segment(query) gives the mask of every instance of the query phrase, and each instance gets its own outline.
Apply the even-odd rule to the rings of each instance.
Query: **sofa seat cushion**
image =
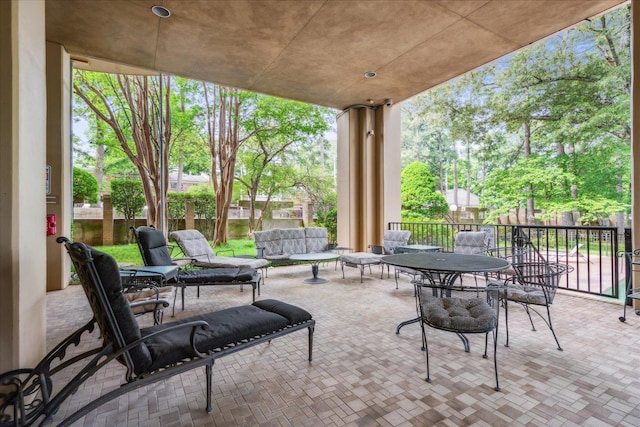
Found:
[[[278,254],[266,255],[265,258],[267,260],[274,261],[287,260],[290,258],[290,254],[286,253],[284,254]]]
[[[250,282],[256,275],[256,269],[243,267],[241,268],[214,268],[198,270],[185,270],[180,272],[178,278],[179,282],[196,285],[201,283],[232,282]]]
[[[466,299],[462,298],[453,297],[449,298],[426,298],[426,301],[421,304],[421,310],[424,322],[433,327],[446,330],[470,333],[478,333],[491,331],[496,327],[497,323],[496,311],[483,299],[479,298]]]
[[[356,252],[352,253],[344,254],[340,256],[340,261],[346,263],[360,265],[375,264],[379,264],[381,261],[382,255],[375,254],[366,252]]]

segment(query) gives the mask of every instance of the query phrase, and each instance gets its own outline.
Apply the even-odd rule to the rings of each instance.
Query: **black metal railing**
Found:
[[[516,247],[520,248],[527,247],[526,258],[567,264],[573,267],[573,272],[564,277],[560,287],[567,290],[609,298],[618,299],[624,294],[624,286],[628,269],[617,255],[619,251],[631,251],[631,233],[629,228],[620,233],[616,227],[591,226],[559,226],[447,223],[419,223],[393,222],[388,225],[390,230],[411,230],[410,243],[441,246],[443,251],[453,251],[455,235],[459,231],[487,231],[490,236],[489,247],[508,250]]]

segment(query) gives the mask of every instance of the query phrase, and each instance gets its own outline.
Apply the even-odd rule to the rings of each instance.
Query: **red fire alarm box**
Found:
[[[46,221],[47,219],[46,228],[46,235],[49,236],[55,235],[57,233],[56,226],[56,218],[55,214],[47,214],[47,216]]]

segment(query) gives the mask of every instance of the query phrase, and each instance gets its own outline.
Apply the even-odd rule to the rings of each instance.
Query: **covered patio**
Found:
[[[478,0],[443,0],[404,2],[388,1],[222,2],[165,0],[161,2],[175,12],[173,21],[150,15],[155,1],[138,0],[114,2],[65,0],[29,1],[0,1],[0,105],[0,250],[0,372],[34,366],[51,347],[89,317],[89,310],[81,288],[67,285],[70,270],[67,256],[53,236],[45,237],[44,222],[47,213],[58,215],[58,236],[71,234],[70,66],[111,64],[110,71],[129,72],[142,69],[173,73],[342,109],[338,123],[339,241],[359,250],[379,241],[388,223],[399,219],[400,101],[625,2],[621,0],[552,0],[546,1]],[[639,337],[640,317],[619,323],[620,305],[563,294],[557,297],[553,307],[554,322],[565,352],[558,352],[547,329],[531,332],[525,313],[513,313],[511,348],[498,348],[502,392],[494,392],[492,363],[480,357],[481,338],[472,339],[472,354],[464,354],[460,341],[450,334],[429,331],[438,338],[432,350],[433,383],[424,383],[425,366],[418,325],[407,326],[397,337],[394,326],[415,315],[415,302],[408,282],[397,292],[393,281],[368,276],[362,285],[354,271],[343,280],[340,272],[324,266],[322,275],[330,280],[319,287],[303,284],[309,266],[272,269],[261,298],[278,298],[310,310],[317,322],[314,362],[305,361],[306,337],[293,335],[220,360],[214,370],[214,410],[208,415],[204,409],[204,374],[196,370],[127,394],[87,415],[84,425],[437,425],[640,425]],[[191,294],[184,316],[250,302],[249,292],[205,287],[199,301]],[[115,388],[123,381],[122,367],[115,364],[90,381],[62,406],[53,423],[91,399],[103,388]],[[637,195],[640,188],[637,173],[632,179],[634,229],[640,220]],[[52,164],[50,196],[46,191],[40,171]],[[633,120],[632,157],[638,158],[637,113]],[[633,80],[632,101],[638,99],[638,79]],[[376,79],[365,79],[364,72],[377,71]],[[638,50],[638,32],[633,33],[632,47]],[[634,232],[634,247],[640,247],[640,235]],[[635,7],[631,14],[636,23],[640,14]]]
[[[306,361],[306,335],[303,331],[220,359],[214,366],[213,411],[206,414],[203,367],[124,395],[90,413],[78,425],[112,426],[117,425],[315,426],[320,425],[336,426],[521,425],[609,425],[636,426],[640,424],[640,380],[637,369],[640,364],[639,316],[632,315],[625,324],[618,321],[621,305],[560,293],[551,308],[554,324],[564,351],[557,350],[550,332],[538,318],[534,333],[522,308],[514,306],[510,313],[511,347],[504,347],[504,323],[500,325],[498,357],[501,392],[495,392],[492,359],[482,359],[483,337],[470,335],[471,353],[464,353],[460,340],[453,334],[429,329],[433,383],[425,383],[425,361],[418,324],[406,326],[396,336],[395,325],[416,315],[412,285],[404,278],[396,291],[394,279],[380,279],[377,269],[360,284],[356,270],[346,268],[344,280],[332,263],[320,267],[327,283],[312,286],[302,281],[310,274],[308,265],[271,268],[261,298],[278,298],[308,309],[317,321],[313,362]],[[47,348],[51,348],[69,332],[85,323],[91,313],[80,286],[70,286],[66,290],[47,293]],[[176,318],[247,303],[251,295],[234,287],[204,287],[198,300],[193,289],[188,290],[186,311],[177,313]],[[105,390],[120,386],[125,368],[114,362],[98,376],[87,381],[53,419],[54,424]],[[78,350],[100,337],[95,333]],[[139,318],[144,324],[152,319]]]

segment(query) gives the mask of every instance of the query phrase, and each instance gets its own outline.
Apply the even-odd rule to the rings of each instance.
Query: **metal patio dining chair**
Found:
[[[518,303],[524,308],[529,318],[533,331],[536,330],[531,314],[532,311],[544,321],[552,333],[557,345],[558,350],[562,350],[551,320],[551,312],[550,308],[554,300],[558,286],[562,276],[573,271],[573,267],[564,264],[539,262],[511,264],[515,273],[504,281],[507,287],[503,297],[505,309],[506,339],[505,346],[509,347],[509,303]],[[534,308],[537,306],[545,308],[546,316]]]
[[[622,251],[618,252],[617,256],[626,258],[626,274],[625,297],[623,303],[623,315],[618,319],[622,322],[626,322],[626,317],[627,307],[629,302],[633,303],[634,300],[640,300],[640,287],[636,288],[633,287],[633,273],[639,271],[640,271],[640,265],[636,265],[634,262],[640,262],[635,260],[640,260],[640,249],[634,249],[636,250],[626,252]],[[640,316],[640,310],[635,310],[636,314]]]
[[[488,359],[489,333],[493,340],[493,359],[496,384],[494,390],[500,391],[498,374],[497,351],[497,339],[500,304],[499,305],[500,294],[504,289],[504,285],[495,284],[481,289],[475,286],[467,287],[462,286],[458,287],[439,286],[432,280],[425,280],[423,285],[416,285],[422,336],[422,343],[426,358],[426,381],[431,383],[429,359],[429,351],[426,326],[439,330],[453,332],[463,341],[465,352],[470,352],[470,345],[466,335],[471,334],[485,334],[485,342],[483,358]]]

